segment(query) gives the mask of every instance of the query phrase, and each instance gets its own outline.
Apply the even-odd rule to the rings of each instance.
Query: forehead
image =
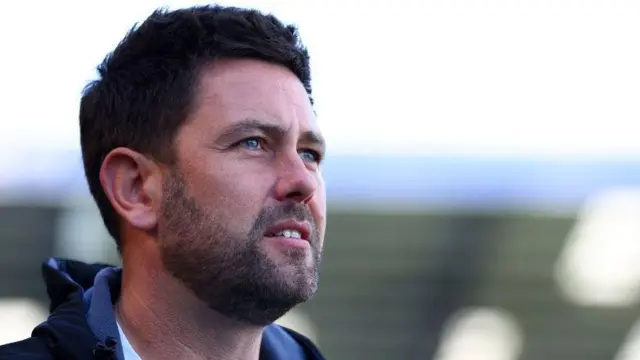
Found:
[[[282,127],[300,132],[307,131],[319,131],[310,101],[301,81],[288,69],[282,66],[256,60],[220,60],[204,68],[200,75],[193,120],[196,126],[211,131],[221,130],[236,123],[250,118],[276,123]]]

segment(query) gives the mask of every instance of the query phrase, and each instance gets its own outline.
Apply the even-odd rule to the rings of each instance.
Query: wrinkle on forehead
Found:
[[[250,118],[264,119],[266,121],[274,121],[291,130],[298,124],[301,131],[312,130],[318,132],[315,115],[308,96],[300,80],[288,68],[256,60],[220,60],[205,68],[201,72],[199,89],[197,93],[197,100],[193,117],[211,123],[208,127],[218,129],[223,128],[234,122]]]

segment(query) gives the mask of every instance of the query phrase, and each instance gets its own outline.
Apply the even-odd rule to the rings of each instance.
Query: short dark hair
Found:
[[[254,10],[214,5],[207,5],[172,11],[162,8],[155,11],[142,23],[133,27],[115,49],[97,68],[99,75],[98,79],[89,83],[83,91],[79,114],[81,146],[85,172],[90,191],[96,202],[106,227],[120,249],[119,218],[100,184],[99,175],[102,163],[110,151],[118,147],[126,147],[142,153],[150,154],[164,161],[172,161],[174,136],[192,110],[201,69],[220,59],[255,59],[284,66],[292,71],[302,82],[312,104],[309,56],[294,25],[285,25],[274,16]]]

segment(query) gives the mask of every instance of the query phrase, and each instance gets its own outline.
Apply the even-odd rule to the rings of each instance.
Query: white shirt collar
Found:
[[[116,321],[118,328],[120,339],[120,344],[122,348],[124,356],[124,360],[142,360],[141,358],[136,352],[131,345],[123,331],[119,323],[119,322]]]

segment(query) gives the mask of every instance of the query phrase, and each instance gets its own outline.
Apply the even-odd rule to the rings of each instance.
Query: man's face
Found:
[[[319,161],[324,154],[324,148],[307,93],[295,75],[283,67],[253,60],[217,61],[202,72],[194,110],[191,117],[177,133],[175,147],[177,162],[164,179],[163,210],[157,227],[165,268],[212,308],[229,317],[254,324],[264,325],[274,321],[300,302],[308,300],[316,291],[325,230],[326,199]]]

